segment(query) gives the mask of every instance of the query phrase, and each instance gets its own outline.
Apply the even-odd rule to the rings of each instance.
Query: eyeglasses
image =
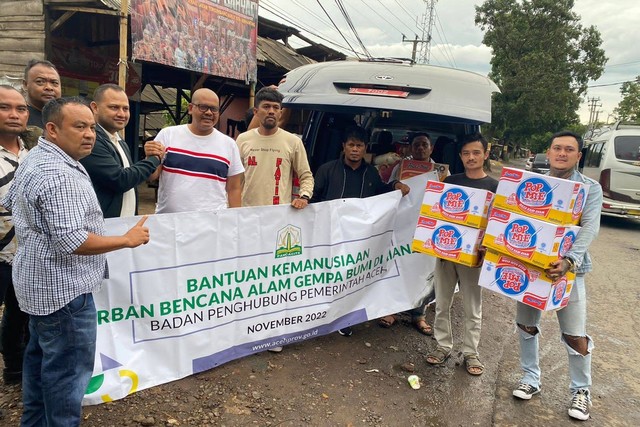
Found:
[[[196,107],[197,107],[200,112],[204,113],[208,111],[209,110],[213,113],[218,113],[219,111],[219,107],[215,106],[211,106],[202,104],[191,104]]]

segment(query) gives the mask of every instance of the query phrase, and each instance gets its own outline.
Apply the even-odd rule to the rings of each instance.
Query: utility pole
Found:
[[[403,43],[408,42],[413,43],[412,53],[412,57],[411,58],[413,62],[416,62],[417,47],[418,43],[425,43],[426,41],[427,40],[418,39],[417,34],[413,40],[409,39],[406,38],[404,34],[403,35],[402,41]]]
[[[588,98],[588,103],[590,114],[589,118],[588,127],[589,128],[593,129],[594,125],[597,120],[597,114],[596,109],[603,106],[600,102],[600,98]]]

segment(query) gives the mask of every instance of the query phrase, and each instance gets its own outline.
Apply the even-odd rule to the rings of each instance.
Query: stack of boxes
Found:
[[[494,194],[490,191],[443,183],[436,181],[428,181],[426,187],[420,215],[414,236],[412,247],[413,251],[424,253],[468,266],[477,266],[479,262],[478,249],[482,240],[487,223],[487,216]]]
[[[479,285],[541,310],[554,310],[566,306],[575,277],[571,272],[553,282],[543,270],[550,267],[550,263],[562,257],[571,247],[580,229],[579,222],[588,189],[584,184],[504,167],[502,173],[482,244],[488,248],[482,268]]]

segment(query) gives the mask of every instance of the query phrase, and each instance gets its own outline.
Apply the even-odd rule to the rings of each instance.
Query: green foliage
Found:
[[[164,117],[165,125],[164,127],[177,125],[178,124],[186,124],[189,122],[190,116],[186,113],[188,109],[189,101],[183,97],[181,97],[181,114],[183,115],[180,123],[176,123],[176,122],[172,114],[168,111],[164,111],[163,115]],[[188,90],[185,94],[191,94]],[[175,110],[173,113],[175,114]]]
[[[547,143],[551,133],[579,123],[577,112],[581,97],[586,93],[588,81],[597,79],[602,73],[607,59],[601,47],[602,41],[599,33],[595,27],[582,28],[578,16],[572,11],[574,0],[488,0],[476,8],[475,22],[485,33],[483,42],[493,50],[491,77],[501,89],[501,93],[494,94],[491,130],[494,135],[539,152]]]
[[[620,90],[622,97],[622,99],[618,105],[614,110],[614,114],[622,121],[640,122],[640,76],[638,76],[634,82],[627,82],[623,83]]]

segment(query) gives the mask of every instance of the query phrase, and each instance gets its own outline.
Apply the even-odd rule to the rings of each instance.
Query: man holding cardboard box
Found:
[[[547,152],[551,169],[549,175],[554,177],[582,183],[589,185],[588,194],[579,225],[582,227],[571,248],[562,258],[552,262],[546,272],[549,277],[554,280],[565,275],[570,271],[576,273],[575,283],[567,306],[557,311],[557,315],[562,335],[562,340],[567,348],[572,397],[568,415],[574,419],[585,420],[589,418],[591,375],[591,352],[594,346],[591,337],[586,334],[586,293],[584,275],[592,269],[592,263],[587,249],[598,234],[602,201],[602,189],[598,182],[584,176],[576,170],[580,158],[583,142],[580,136],[564,130],[552,136],[550,146]],[[513,392],[513,396],[527,401],[541,390],[538,345],[541,311],[518,301],[516,319],[520,336],[520,362],[524,374],[519,385]]]
[[[436,311],[434,325],[434,337],[438,344],[436,350],[430,353],[426,359],[427,363],[434,365],[442,364],[450,357],[453,344],[451,321],[451,311],[456,283],[458,283],[463,294],[463,304],[465,319],[465,328],[462,351],[464,355],[465,365],[467,372],[472,375],[481,375],[484,371],[484,365],[479,361],[478,350],[482,317],[482,296],[481,289],[478,285],[478,280],[480,273],[480,266],[471,267],[439,258],[436,263],[436,283],[435,287],[436,297]],[[465,169],[465,173],[448,176],[443,182],[495,192],[499,182],[485,174],[483,166],[489,154],[487,150],[488,144],[485,138],[478,133],[465,137],[461,145],[460,154]]]

